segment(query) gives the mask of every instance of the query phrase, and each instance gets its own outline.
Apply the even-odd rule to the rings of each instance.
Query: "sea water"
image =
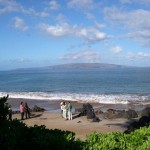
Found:
[[[0,97],[5,96],[9,93],[9,98],[23,98],[27,99],[48,100],[64,100],[86,102],[94,102],[110,104],[126,104],[130,103],[141,104],[145,105],[150,104],[150,68],[106,68],[101,68],[97,69],[35,69],[4,71],[0,71]]]

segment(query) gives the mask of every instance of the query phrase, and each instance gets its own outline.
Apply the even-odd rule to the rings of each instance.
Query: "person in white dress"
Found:
[[[61,113],[62,119],[63,117],[63,100],[60,104]]]
[[[65,102],[63,104],[63,116],[67,121],[67,106]]]

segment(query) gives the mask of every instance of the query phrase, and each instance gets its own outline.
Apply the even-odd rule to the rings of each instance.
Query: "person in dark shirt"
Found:
[[[8,119],[10,121],[12,121],[12,110],[11,105],[9,105],[8,110],[9,110]]]
[[[26,119],[29,118],[30,118],[30,110],[26,101],[24,108],[25,115]]]

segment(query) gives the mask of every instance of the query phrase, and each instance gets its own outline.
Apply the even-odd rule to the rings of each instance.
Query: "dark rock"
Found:
[[[148,116],[143,116],[139,119],[139,123],[142,125],[140,126],[148,126],[150,123],[150,117]]]
[[[45,109],[37,106],[36,104],[31,110],[31,111],[36,112],[41,112],[45,111]]]
[[[142,116],[150,116],[150,107],[146,107],[146,108],[142,110],[141,115]]]
[[[116,112],[116,110],[114,109],[109,109],[106,111],[110,114],[115,114]]]
[[[127,118],[126,113],[126,111],[124,110],[117,110],[116,113],[116,118]]]
[[[75,109],[76,114],[77,112],[80,113],[80,116],[87,116],[87,119],[93,119],[94,122],[99,122],[98,117],[96,117],[93,107],[93,106],[88,103],[87,104],[83,104],[82,108],[79,108]]]
[[[100,110],[96,110],[95,113],[97,115],[105,113],[104,112]]]
[[[128,133],[132,132],[136,129],[139,129],[140,127],[140,123],[136,121],[135,121],[129,125],[127,129],[124,133]]]
[[[142,116],[139,120],[134,122],[129,125],[127,129],[124,133],[129,133],[135,130],[141,128],[139,127],[149,126],[150,124],[150,117],[148,116]]]
[[[105,114],[105,118],[111,119],[120,118],[137,118],[138,116],[138,115],[135,110],[133,110],[129,109],[128,111],[122,110],[118,110],[111,109],[107,110],[107,112]]]
[[[108,119],[112,119],[116,118],[116,114],[113,114],[106,112],[103,114],[105,116],[102,118]]]
[[[91,106],[88,102],[87,104],[83,104],[83,111],[84,109],[83,113],[84,117],[86,115],[88,119],[92,119],[96,117],[95,116],[94,110],[92,106],[92,104]]]
[[[98,117],[94,117],[96,118],[93,118],[92,122],[100,122],[100,119]]]
[[[137,112],[135,110],[129,109],[130,110],[126,111],[126,118],[130,118],[128,119],[133,118],[137,118],[138,116]]]
[[[81,121],[76,122],[79,123],[81,123]]]

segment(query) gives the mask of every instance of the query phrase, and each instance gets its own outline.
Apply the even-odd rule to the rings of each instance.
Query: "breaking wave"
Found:
[[[73,101],[77,101],[82,103],[83,102],[96,103],[113,104],[130,104],[128,103],[139,104],[146,105],[150,104],[150,94],[143,95],[133,94],[106,94],[108,95],[102,94],[86,94],[68,93],[57,93],[39,92],[0,92],[0,97],[6,96],[8,93],[10,99],[11,98],[18,98],[27,99],[44,100],[51,100],[49,101],[56,100],[60,100]]]

